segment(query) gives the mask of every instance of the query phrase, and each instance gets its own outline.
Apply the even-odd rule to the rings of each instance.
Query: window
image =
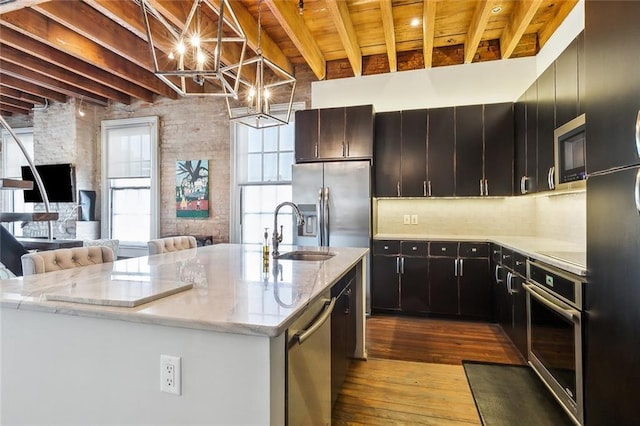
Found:
[[[291,175],[291,167],[294,162],[294,127],[293,118],[288,125],[278,126],[260,130],[236,123],[232,128],[235,151],[235,173],[234,210],[232,208],[231,241],[243,243],[262,243],[264,231],[268,227],[269,241],[273,231],[273,214],[278,203],[292,200]],[[287,208],[279,213],[278,223],[283,225],[284,237],[283,244],[292,244],[292,211]],[[304,108],[301,104],[293,106],[299,109]]]
[[[158,121],[157,117],[142,118],[102,121],[102,137],[103,171],[102,180],[103,184],[102,201],[102,237],[120,240],[120,254],[125,257],[143,255],[147,253],[147,241],[158,237],[159,220],[158,216],[159,188],[157,150],[157,138]]]
[[[21,166],[26,166],[28,163],[20,148],[7,131],[3,129],[2,134],[2,176],[6,178],[17,179],[21,179]],[[12,212],[29,212],[33,210],[33,204],[24,202],[23,191],[1,191],[0,198],[1,206],[0,211]],[[33,128],[21,128],[13,130],[33,160],[34,155],[34,147]],[[23,236],[22,228],[11,223],[6,223],[5,225],[10,232],[17,236]]]

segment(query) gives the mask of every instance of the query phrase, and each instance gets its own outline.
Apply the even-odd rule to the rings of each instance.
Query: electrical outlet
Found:
[[[403,218],[403,224],[405,225],[409,225],[410,223],[410,216],[409,214],[405,214]]]
[[[161,355],[160,364],[160,381],[161,379],[160,390],[163,392],[169,393],[177,395],[181,395],[181,358],[179,357],[167,355]]]
[[[416,214],[412,214],[411,217],[411,224],[416,225],[418,224],[418,215]]]

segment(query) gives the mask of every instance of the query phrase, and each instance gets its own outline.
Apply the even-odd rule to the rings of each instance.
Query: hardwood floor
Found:
[[[367,319],[367,348],[369,359],[365,361],[353,361],[350,370],[333,409],[332,425],[481,425],[462,365],[462,360],[469,360],[524,364],[524,360],[499,327],[495,324],[393,316],[372,316]]]

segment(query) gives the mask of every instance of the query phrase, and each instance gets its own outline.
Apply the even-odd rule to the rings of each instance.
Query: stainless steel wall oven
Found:
[[[527,261],[527,282],[524,286],[527,292],[528,359],[531,366],[576,423],[583,424],[583,360],[582,356],[583,332],[583,291],[584,283],[581,277],[573,275],[549,265],[534,261]]]

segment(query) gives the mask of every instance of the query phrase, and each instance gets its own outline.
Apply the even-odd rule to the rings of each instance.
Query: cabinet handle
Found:
[[[398,257],[396,257],[396,273],[399,274],[400,274],[400,258]]]
[[[513,295],[512,285],[512,281],[513,275],[511,272],[508,272],[507,275],[506,283],[507,291],[510,294],[508,295]]]
[[[521,194],[525,194],[529,192],[528,191],[526,187],[526,182],[528,178],[526,176],[522,176],[520,182],[520,186]]]
[[[640,157],[640,111],[639,109],[637,116],[635,127],[635,131],[636,147],[638,157]]]
[[[350,146],[348,142],[345,143],[346,151],[346,157],[349,157],[350,153],[349,155],[349,148]]]
[[[549,189],[551,190],[555,189],[554,178],[554,168],[553,166],[549,168],[548,173],[547,180]]]
[[[318,144],[315,144],[315,158],[318,158]]]
[[[400,183],[398,180],[397,185],[397,196],[400,197]]]
[[[427,197],[427,182],[425,181],[423,181],[423,196]]]
[[[636,177],[634,192],[635,202],[636,208],[639,213],[640,213],[640,170],[638,170]]]
[[[345,144],[343,140],[342,145],[342,156],[345,157],[346,155],[346,153]]]
[[[484,186],[485,188],[485,195],[488,196],[489,196],[489,192],[488,181],[487,179],[484,180],[485,184]]]
[[[430,198],[432,196],[431,181],[428,181],[427,186],[428,190],[427,193]]]
[[[454,262],[454,276],[457,277],[458,275],[458,259],[455,259]]]
[[[499,279],[499,270],[502,269],[503,269],[503,267],[499,265],[496,265],[494,273],[496,282],[498,284],[502,282],[503,281]]]
[[[459,259],[459,276],[462,277],[463,275],[463,259]]]
[[[483,179],[480,179],[480,194],[481,196],[484,195],[484,184]]]
[[[400,272],[402,274],[404,274],[404,260],[405,260],[403,256],[401,259],[400,257],[400,269],[401,267]]]

